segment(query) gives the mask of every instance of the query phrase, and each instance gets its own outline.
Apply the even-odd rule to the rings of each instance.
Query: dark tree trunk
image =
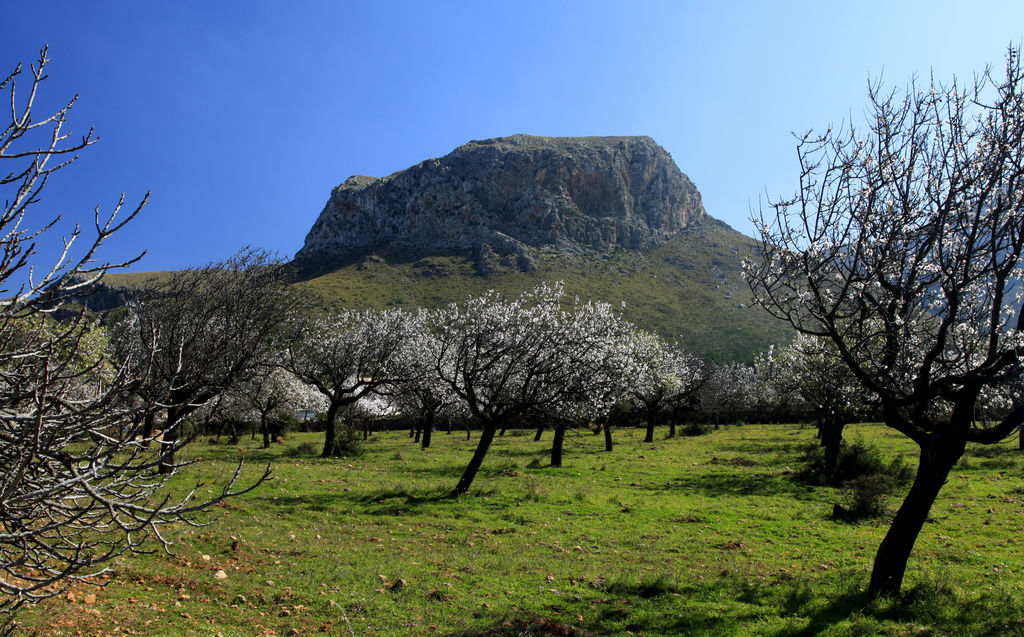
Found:
[[[467,441],[471,439],[471,434],[470,425],[468,421],[465,423],[466,439]],[[493,433],[492,436],[493,438]]]
[[[179,438],[179,432],[180,422],[184,416],[179,408],[169,408],[167,412],[167,419],[165,428],[162,434],[162,439],[160,457],[158,469],[158,474],[168,474],[174,471],[176,449]]]
[[[644,442],[649,443],[654,442],[654,430],[656,422],[658,409],[654,408],[647,408],[647,427]]]
[[[432,411],[428,411],[425,415],[425,420],[423,425],[422,442],[421,449],[426,449],[430,447],[432,430],[434,421],[434,414]]]
[[[534,439],[535,442],[540,441],[544,430],[544,428],[541,424],[541,426],[538,426]]]
[[[609,452],[613,450],[613,445],[611,429],[611,425],[609,421],[605,420],[603,424],[604,435],[605,441],[605,451]]]
[[[336,429],[337,417],[340,406],[332,404],[327,411],[327,415],[325,431],[325,440],[322,452],[320,457],[328,458],[333,455],[334,446],[336,434]]]
[[[231,436],[228,441],[228,444],[234,445],[239,443],[239,437],[237,429],[237,425],[236,421],[232,419],[233,420],[229,420],[227,426],[230,427],[231,432]]]
[[[417,426],[418,424],[416,420],[410,420],[409,438],[413,438],[416,433],[418,433],[418,429]]]
[[[500,430],[499,436],[502,437],[505,435],[507,429],[507,425],[505,426],[503,426]]]
[[[421,433],[423,429],[422,422],[421,422],[418,427],[415,428],[415,432],[414,441],[416,443],[420,443]]]
[[[469,464],[463,474],[454,491],[454,496],[460,496],[466,493],[469,489],[495,436],[496,431],[496,427],[489,423],[483,423],[481,435],[476,449]],[[469,429],[467,423],[467,437]]]
[[[823,422],[824,426],[820,431],[822,441],[825,451],[825,472],[828,479],[831,482],[835,473],[838,459],[842,443],[842,436],[844,425],[844,419],[837,414],[828,414]]]
[[[931,508],[950,471],[962,454],[965,446],[964,437],[932,435],[921,449],[919,466],[912,486],[879,548],[875,558],[868,591],[873,597],[886,596],[892,597],[899,594],[909,556]]]
[[[156,415],[154,411],[147,411],[144,416],[142,436],[143,436],[143,448],[149,448],[153,434]]]
[[[676,435],[676,422],[674,416],[670,421],[669,438],[674,438]]]
[[[562,467],[562,455],[565,432],[565,426],[560,424],[554,428],[554,432],[553,445],[551,451],[551,459],[550,466],[555,467]]]
[[[261,422],[263,442],[263,448],[266,449],[270,447],[271,439],[270,430],[267,417],[264,413],[261,417]]]

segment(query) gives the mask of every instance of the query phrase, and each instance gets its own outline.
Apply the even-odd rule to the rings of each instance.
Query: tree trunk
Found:
[[[430,447],[432,430],[434,421],[434,414],[432,411],[428,411],[425,415],[425,420],[423,425],[422,442],[421,449],[426,449]]]
[[[321,457],[328,458],[333,455],[334,446],[336,434],[336,429],[337,415],[341,405],[332,404],[327,411],[327,415],[325,433],[325,440],[322,452]]]
[[[538,426],[534,439],[535,442],[540,441],[543,433],[544,428],[541,424],[541,426]]]
[[[899,594],[909,556],[931,508],[950,471],[964,451],[965,441],[963,437],[933,435],[921,449],[919,466],[913,484],[880,546],[875,558],[868,591],[871,596],[895,596]]]
[[[496,433],[496,427],[490,423],[482,423],[482,432],[475,452],[456,487],[454,491],[454,496],[460,496],[466,493],[469,489]],[[469,431],[467,424],[467,436]]]
[[[413,438],[416,433],[418,433],[417,422],[416,420],[411,420],[410,423],[409,438]]]
[[[143,448],[149,448],[153,434],[156,415],[154,411],[147,410],[144,417],[142,434],[143,438]]]
[[[551,451],[551,458],[550,467],[562,467],[562,455],[565,432],[565,425],[558,424],[554,429],[553,445]]]
[[[820,431],[822,443],[825,450],[825,473],[829,482],[832,482],[841,448],[842,440],[842,434],[844,426],[844,419],[838,415],[833,413],[826,416],[823,422],[823,426]]]
[[[420,443],[421,433],[423,429],[422,423],[420,423],[420,426],[416,427],[415,431],[414,442],[416,443]]]
[[[654,442],[654,432],[657,416],[657,408],[647,408],[647,428],[644,442],[649,443]]]
[[[611,425],[609,421],[605,420],[603,424],[604,435],[605,441],[605,451],[609,452],[613,450],[613,444],[611,432]]]
[[[267,420],[268,420],[266,415],[261,415],[261,426],[263,442],[263,448],[266,449],[270,447],[271,440],[269,426]]]
[[[175,455],[177,444],[179,437],[179,426],[182,419],[182,414],[180,408],[169,408],[167,412],[167,418],[166,425],[162,434],[161,450],[158,471],[159,474],[168,474],[173,472],[175,467]]]
[[[670,421],[669,439],[676,437],[676,422],[674,416]]]

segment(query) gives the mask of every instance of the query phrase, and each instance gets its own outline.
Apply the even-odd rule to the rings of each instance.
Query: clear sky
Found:
[[[797,171],[792,133],[863,117],[868,79],[880,76],[901,87],[913,75],[968,79],[987,64],[1001,65],[1007,45],[1024,39],[1024,2],[953,1],[763,2],[528,1],[502,2],[181,1],[167,2],[50,0],[17,3],[6,10],[0,64],[6,75],[18,60],[30,61],[47,42],[53,59],[41,102],[52,103],[81,94],[70,123],[77,134],[93,126],[101,140],[49,185],[38,210],[89,220],[95,205],[111,206],[122,191],[133,201],[152,190],[152,204],[103,254],[113,260],[145,247],[150,251],[137,270],[171,269],[223,259],[247,243],[290,256],[298,250],[334,186],[354,174],[384,176],[472,140],[521,133],[552,136],[649,135],[664,147],[701,191],[707,212],[750,235],[749,210],[762,196],[793,193]]]

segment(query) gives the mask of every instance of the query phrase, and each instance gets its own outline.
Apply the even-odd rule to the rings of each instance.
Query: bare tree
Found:
[[[45,47],[28,71],[21,64],[0,82],[12,118],[0,135],[0,188],[5,194],[0,219],[0,283],[5,300],[0,305],[0,612],[8,618],[0,623],[1,633],[17,607],[60,593],[70,582],[97,576],[114,557],[138,549],[151,538],[169,545],[158,529],[168,523],[194,521],[197,514],[217,501],[253,488],[235,489],[238,471],[215,499],[196,502],[194,489],[178,501],[155,497],[171,476],[152,476],[159,459],[139,442],[141,414],[149,407],[124,400],[138,372],[108,353],[105,332],[80,313],[61,323],[48,315],[89,294],[105,271],[128,264],[99,264],[100,245],[139,213],[149,196],[125,214],[123,195],[110,214],[95,213],[91,239],[78,226],[64,240],[64,249],[49,265],[39,264],[35,241],[54,228],[58,218],[41,216],[37,209],[50,177],[77,157],[77,153],[96,141],[91,131],[76,141],[67,129],[67,119],[77,97],[49,116],[37,119],[32,106],[46,77],[47,51]],[[129,355],[144,359],[149,353],[135,348]]]
[[[773,203],[757,216],[764,252],[762,260],[747,264],[747,276],[756,297],[767,310],[804,333],[828,339],[857,380],[879,400],[885,424],[913,440],[921,449],[916,477],[876,555],[868,591],[877,596],[898,594],[910,552],[940,489],[968,443],[990,444],[1003,440],[1024,422],[1024,406],[1012,405],[998,421],[976,421],[978,401],[1020,375],[1023,350],[1021,296],[1024,291],[1024,82],[1018,49],[1009,48],[1005,77],[997,78],[988,69],[967,88],[930,82],[922,91],[912,82],[906,93],[869,87],[868,129],[864,135],[851,124],[822,134],[808,133],[799,138],[800,186],[794,198]]]
[[[248,380],[267,363],[285,326],[299,309],[297,297],[287,288],[288,272],[286,265],[262,250],[245,248],[227,261],[181,271],[151,281],[138,291],[127,316],[117,331],[117,343],[122,347],[143,351],[146,355],[132,359],[139,370],[146,370],[145,382],[136,383],[133,388],[140,395],[166,409],[167,416],[162,435],[160,472],[167,473],[175,469],[175,453],[189,437],[182,437],[182,421],[201,406],[238,383]]]

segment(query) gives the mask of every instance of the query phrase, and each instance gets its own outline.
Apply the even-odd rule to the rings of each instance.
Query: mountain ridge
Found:
[[[441,158],[428,159],[380,179],[356,174],[335,187],[295,259],[300,262],[327,261],[391,244],[438,250],[458,249],[491,250],[500,256],[512,256],[518,267],[529,270],[536,247],[570,250],[580,246],[596,249],[651,248],[706,215],[697,187],[676,165],[669,154],[650,137],[547,137],[517,135],[466,142]]]

